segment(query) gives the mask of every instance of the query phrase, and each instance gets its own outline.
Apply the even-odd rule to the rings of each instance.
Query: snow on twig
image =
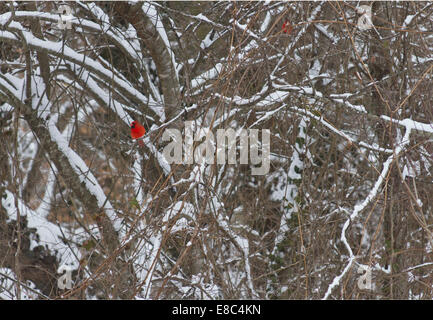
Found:
[[[89,57],[83,54],[78,53],[61,42],[55,42],[47,40],[42,40],[34,37],[32,33],[25,31],[20,32],[24,36],[25,40],[29,46],[38,49],[45,49],[49,53],[58,56],[67,58],[70,61],[84,67],[90,71],[95,72],[95,74],[102,75],[105,80],[115,83],[132,97],[133,97],[144,104],[148,104],[149,108],[156,114],[162,118],[165,116],[161,113],[161,109],[154,106],[155,102],[150,100],[128,82],[115,75],[112,71],[108,70],[100,63]],[[0,38],[21,42],[21,40],[14,34],[12,32],[0,30]],[[23,30],[19,23],[15,22],[10,24],[19,30]]]
[[[379,189],[385,181],[392,164],[398,157],[405,147],[410,141],[410,137],[413,127],[413,123],[408,121],[404,123],[406,129],[405,134],[398,145],[396,147],[393,154],[385,161],[381,172],[375,184],[368,195],[361,204],[356,204],[349,218],[344,223],[340,238],[349,253],[349,260],[342,273],[335,277],[329,286],[323,298],[325,301],[331,294],[333,289],[340,284],[340,281],[351,267],[356,258],[346,238],[346,231],[350,224],[377,196],[379,192]]]
[[[175,58],[175,54],[172,48],[166,31],[161,18],[153,2],[143,2],[142,10],[149,19],[155,28],[166,47],[169,52],[170,56],[172,60],[172,63],[176,78],[176,81],[179,82],[178,68],[178,64],[176,62]]]

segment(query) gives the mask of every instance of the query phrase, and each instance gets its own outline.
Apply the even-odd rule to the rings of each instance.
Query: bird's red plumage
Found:
[[[131,135],[132,139],[138,139],[142,137],[143,137],[146,132],[145,128],[137,121],[132,121],[131,126]]]

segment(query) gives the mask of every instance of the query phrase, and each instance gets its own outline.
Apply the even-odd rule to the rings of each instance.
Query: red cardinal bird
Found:
[[[141,147],[144,147],[144,143],[142,139],[139,138],[141,138],[145,135],[146,131],[144,127],[137,121],[132,121],[131,124],[131,135],[132,139],[141,139],[137,141]]]
[[[283,24],[282,29],[282,31],[288,34],[292,33],[293,27],[289,21],[285,21]]]

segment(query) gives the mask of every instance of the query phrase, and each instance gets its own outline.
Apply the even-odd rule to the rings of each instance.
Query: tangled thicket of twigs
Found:
[[[91,298],[204,299],[390,299],[431,299],[433,295],[433,210],[433,85],[433,4],[420,2],[375,2],[372,8],[372,29],[360,30],[356,24],[362,13],[357,8],[358,2],[82,2],[67,3],[74,18],[59,25],[59,2],[5,2],[0,4],[0,180],[0,297],[7,299]],[[214,132],[218,129],[269,129],[271,133],[270,173],[255,176],[247,164],[169,164],[162,151],[168,142],[161,139],[166,128],[183,129],[187,120]],[[146,126],[145,148],[138,148],[129,137],[129,124],[134,118]],[[71,288],[58,286],[66,264],[71,272]]]

